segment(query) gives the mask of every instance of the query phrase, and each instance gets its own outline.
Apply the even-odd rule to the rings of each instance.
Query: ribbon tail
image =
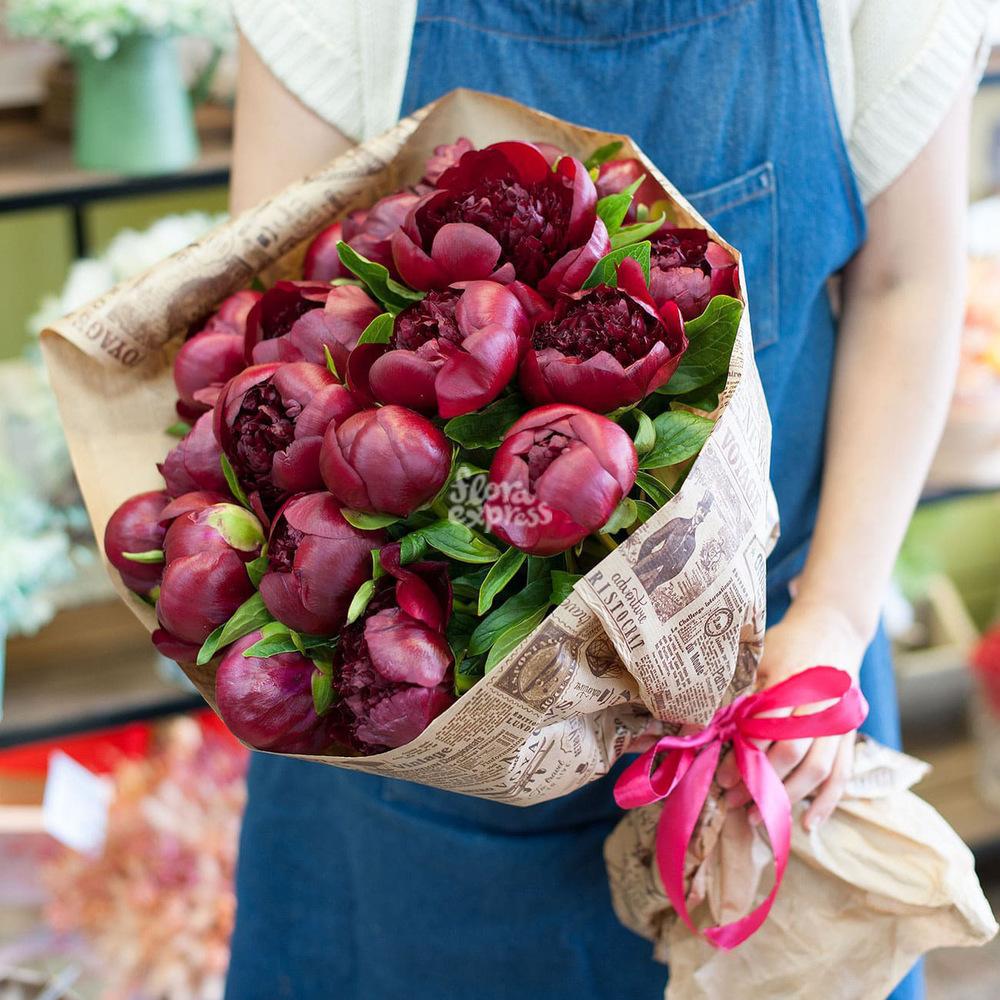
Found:
[[[687,910],[684,880],[686,854],[698,819],[704,806],[718,762],[722,744],[715,742],[705,747],[694,759],[669,796],[665,799],[657,830],[657,862],[666,895],[679,916],[692,932],[698,933]]]
[[[773,888],[763,902],[743,918],[728,924],[706,930],[703,935],[710,943],[722,950],[731,950],[751,936],[765,921],[774,903],[784,875],[790,853],[791,831],[791,807],[782,781],[773,768],[765,753],[745,740],[737,738],[733,745],[738,765],[748,791],[759,810],[770,841],[774,857],[775,875]]]

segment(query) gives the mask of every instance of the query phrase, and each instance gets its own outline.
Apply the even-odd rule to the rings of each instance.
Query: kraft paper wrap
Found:
[[[934,948],[981,945],[996,935],[997,925],[977,880],[972,853],[936,811],[908,789],[928,772],[928,765],[865,738],[857,746],[853,774],[840,805],[820,829],[807,833],[801,822],[806,802],[794,808],[791,853],[782,886],[767,920],[753,936],[729,953],[715,950],[681,923],[664,893],[655,862],[656,804],[629,812],[604,844],[614,909],[625,926],[654,942],[654,956],[671,965],[666,1000],[800,1000],[819,996],[826,1000],[883,1000],[923,953]],[[687,853],[688,906],[697,927],[737,920],[762,900],[773,884],[773,865],[762,827],[750,827],[745,808],[728,813],[716,797],[706,806]]]
[[[763,635],[765,616],[765,558],[777,535],[775,506],[768,479],[770,424],[753,356],[748,311],[744,311],[717,423],[679,494],[594,570],[524,643],[408,746],[374,756],[310,758],[520,805],[561,797],[605,773],[641,733],[662,729],[661,723],[702,722],[752,683]],[[433,147],[467,135],[478,147],[502,139],[541,139],[582,157],[612,140],[623,139],[622,156],[637,155],[668,194],[680,225],[710,228],[629,139],[571,125],[504,99],[458,90],[205,236],[201,240],[62,320],[44,333],[42,342],[84,499],[99,538],[113,509],[134,493],[163,487],[155,466],[175,442],[163,432],[175,419],[171,362],[189,326],[260,272],[293,274],[309,240],[330,222],[418,178]],[[184,667],[210,704],[214,704],[214,667]],[[156,627],[153,610],[124,589],[115,571],[110,574],[126,602],[151,630]]]

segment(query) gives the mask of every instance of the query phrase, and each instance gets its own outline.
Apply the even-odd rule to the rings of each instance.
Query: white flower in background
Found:
[[[175,34],[204,37],[221,48],[231,48],[234,36],[228,3],[223,0],[7,0],[6,26],[12,35],[43,39],[72,48],[76,47],[89,48],[97,58],[106,58],[114,54],[121,39],[140,34],[155,35]]]
[[[0,645],[5,632],[33,632],[50,620],[54,612],[49,588],[74,578],[78,567],[93,561],[93,549],[87,544],[89,524],[77,491],[58,413],[36,346],[32,344],[23,360],[0,363]],[[47,297],[28,325],[34,334],[117,284],[187,246],[225,218],[196,212],[162,218],[143,232],[127,229],[118,234],[99,258],[75,261],[60,295]],[[130,0],[137,9],[146,5],[143,0]]]

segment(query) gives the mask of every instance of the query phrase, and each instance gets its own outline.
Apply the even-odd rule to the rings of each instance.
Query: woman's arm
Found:
[[[845,269],[820,508],[807,562],[795,586],[795,597],[785,619],[766,633],[759,683],[768,687],[809,666],[829,663],[857,675],[866,648],[877,630],[884,595],[901,542],[921,490],[949,408],[956,371],[964,302],[969,119],[973,82],[971,76],[930,142],[900,178],[869,205],[869,238]],[[827,819],[840,798],[852,764],[853,736],[774,743],[768,753],[793,802],[816,794],[804,820],[808,829]],[[728,788],[740,780],[730,761],[719,777]],[[731,804],[748,800],[743,787],[728,793]]]
[[[239,53],[232,176],[230,190],[230,211],[236,214],[279,191],[283,187],[313,171],[353,146],[354,142],[301,103],[271,72],[242,34],[239,39]]]

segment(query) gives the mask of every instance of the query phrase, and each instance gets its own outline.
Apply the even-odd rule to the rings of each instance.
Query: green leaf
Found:
[[[637,513],[637,521],[642,525],[657,512],[658,508],[649,502],[641,500],[634,500]]]
[[[198,654],[196,662],[200,666],[208,663],[219,650],[259,628],[273,621],[272,617],[258,591],[241,605],[227,622],[213,631],[204,642]],[[193,595],[193,599],[197,599],[197,595]]]
[[[337,287],[349,285],[357,287],[365,287],[365,283],[357,278],[348,278],[343,277],[333,279],[330,283],[332,287]]]
[[[265,547],[260,556],[253,560],[247,563],[247,570],[249,578],[255,587],[259,587],[261,579],[267,571],[269,562]]]
[[[600,528],[600,533],[607,534],[612,534],[630,527],[636,518],[636,509],[633,501],[626,496],[617,506],[604,526]]]
[[[633,440],[636,451],[640,459],[652,449],[656,443],[656,431],[652,419],[641,410],[637,409],[633,411],[638,422],[638,429]]]
[[[191,431],[192,427],[187,423],[183,421],[177,421],[166,428],[165,433],[173,437],[184,438]]]
[[[271,638],[275,636],[287,636],[291,630],[283,623],[277,621],[273,621],[265,625],[261,628],[261,633],[263,638]]]
[[[603,284],[615,287],[617,282],[616,267],[625,259],[629,257],[637,260],[642,267],[647,285],[649,280],[651,244],[647,241],[627,245],[611,252],[598,261],[582,288],[587,289]]]
[[[478,595],[478,612],[480,616],[485,615],[492,605],[494,599],[514,577],[527,558],[526,553],[514,547],[510,547],[491,567]]]
[[[589,171],[601,165],[614,157],[623,148],[623,141],[617,140],[600,147],[591,154],[583,163],[584,167]]]
[[[336,699],[332,683],[332,675],[326,672],[318,669],[312,673],[312,693],[315,711],[317,715],[322,716],[330,711]]]
[[[372,558],[372,579],[377,580],[388,574],[381,562],[380,555],[381,549],[373,549],[371,554]]]
[[[658,507],[662,507],[674,496],[673,492],[648,472],[640,471],[636,477],[636,485],[645,492]]]
[[[626,227],[619,228],[611,237],[611,251],[617,250],[626,245],[644,240],[656,233],[662,226],[666,220],[666,213],[662,213],[656,219],[637,223]]]
[[[351,624],[357,620],[363,614],[375,592],[375,584],[373,580],[368,580],[360,586],[355,594],[349,607],[346,620],[346,624]]]
[[[420,556],[413,558],[402,558],[402,555],[408,555],[407,542],[412,539],[413,552],[421,552],[427,545],[458,561],[468,563],[492,563],[500,558],[501,552],[482,535],[465,525],[449,519],[441,519],[402,538],[401,562],[415,562]]]
[[[685,410],[669,410],[657,416],[653,422],[656,432],[656,441],[653,449],[640,459],[639,469],[654,469],[667,467],[685,460],[696,454],[704,444],[715,425],[710,418],[691,413]]]
[[[486,448],[493,449],[498,447],[507,431],[520,416],[530,408],[524,398],[517,393],[500,399],[481,410],[453,418],[444,425],[444,433],[463,448],[470,449]]]
[[[363,331],[358,340],[358,344],[388,344],[392,338],[394,318],[388,311],[374,318]]]
[[[551,567],[549,557],[529,556],[527,562],[527,582],[530,584],[550,573]]]
[[[133,562],[144,564],[156,564],[164,562],[164,553],[162,549],[154,549],[141,552],[122,552],[123,557]]]
[[[471,689],[484,675],[482,658],[464,658],[458,662],[455,671],[455,690],[457,696],[461,696]]]
[[[263,658],[286,653],[297,652],[297,647],[288,631],[283,634],[268,638],[262,638],[243,652],[243,657],[256,657]]]
[[[376,299],[384,305],[388,312],[394,315],[410,305],[423,299],[426,293],[412,290],[391,278],[387,269],[382,265],[371,261],[359,254],[346,243],[342,241],[337,244],[338,254],[342,263],[353,273],[364,282]]]
[[[323,346],[324,350],[326,367],[336,378],[340,379],[335,363],[328,346],[324,342]]]
[[[479,592],[492,567],[488,566],[482,566],[476,569],[452,578],[452,588],[456,595],[473,598],[478,601]]]
[[[723,373],[717,379],[705,386],[695,389],[690,392],[671,397],[674,401],[710,414],[719,407],[719,397],[725,388],[728,378],[728,373]],[[658,393],[665,393],[665,387],[658,391]]]
[[[348,508],[341,508],[341,514],[348,523],[360,530],[377,530],[396,523],[399,519],[397,515],[367,512]]]
[[[540,611],[544,613],[551,603],[551,580],[549,574],[528,585],[483,619],[473,632],[469,645],[469,654],[476,655],[487,652],[499,636],[516,625],[526,620]]]
[[[552,587],[551,596],[551,600],[554,605],[558,605],[570,595],[576,582],[582,578],[581,574],[570,573],[562,570],[553,570],[551,576]]]
[[[677,396],[712,383],[728,372],[730,360],[742,313],[742,306],[738,300],[725,296],[716,296],[709,303],[702,315],[686,323],[685,330],[689,343],[672,378],[661,391],[666,394]]]
[[[405,565],[420,561],[426,553],[427,543],[420,531],[416,531],[404,536],[400,540],[400,564]]]
[[[220,459],[222,470],[228,486],[234,498],[243,506],[248,509],[252,508],[244,491],[239,483],[234,470],[226,455],[221,453]]]
[[[537,628],[544,618],[547,609],[543,608],[504,631],[495,641],[488,654],[485,665],[485,672],[489,673],[503,658],[511,652],[529,635]]]
[[[605,224],[610,237],[618,232],[632,202],[635,193],[647,175],[643,174],[634,182],[620,192],[605,196],[596,202],[596,212]],[[635,241],[626,240],[625,244]]]

